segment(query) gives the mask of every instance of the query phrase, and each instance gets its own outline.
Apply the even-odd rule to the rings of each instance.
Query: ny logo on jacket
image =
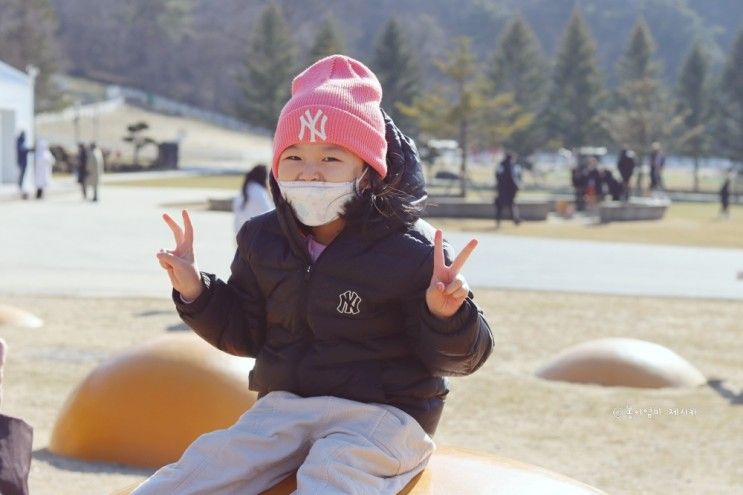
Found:
[[[359,306],[362,301],[360,297],[356,292],[349,290],[339,294],[340,302],[337,308],[338,312],[342,314],[352,314],[354,315],[360,312]]]

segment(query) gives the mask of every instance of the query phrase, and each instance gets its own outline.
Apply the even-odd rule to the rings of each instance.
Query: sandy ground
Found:
[[[451,380],[452,393],[436,438],[438,443],[493,452],[561,472],[615,494],[658,492],[681,494],[739,494],[743,470],[743,405],[741,399],[727,399],[707,386],[696,389],[645,390],[547,382],[534,377],[532,372],[559,350],[585,340],[606,336],[626,336],[646,339],[668,346],[696,365],[709,378],[719,378],[732,393],[740,394],[743,378],[741,327],[743,306],[735,302],[481,290],[476,295],[494,329],[497,350],[484,368],[471,377]],[[45,327],[33,330],[7,326],[0,329],[10,348],[2,412],[24,418],[35,427],[33,464],[30,483],[32,494],[107,494],[146,477],[150,471],[108,464],[84,462],[57,457],[46,450],[57,412],[76,384],[102,360],[129,347],[169,331],[184,331],[170,301],[161,299],[81,299],[9,296],[2,302],[30,309],[47,322]],[[654,409],[658,412],[648,415],[626,414],[625,409]],[[670,415],[668,409],[686,410],[687,414]]]

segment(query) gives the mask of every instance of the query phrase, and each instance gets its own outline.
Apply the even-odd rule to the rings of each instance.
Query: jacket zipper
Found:
[[[287,227],[289,231],[285,230],[285,234],[289,237],[290,242],[294,243],[302,253],[305,259],[306,267],[304,276],[305,284],[304,290],[302,296],[301,307],[303,312],[302,319],[306,327],[306,331],[311,333],[308,322],[309,296],[309,292],[311,284],[312,275],[314,271],[314,267],[325,254],[325,253],[337,239],[337,238],[345,233],[342,230],[336,237],[323,251],[317,259],[313,262],[306,244],[306,239],[302,238],[296,231],[291,231],[291,221]]]
[[[313,263],[306,246],[304,248],[307,255],[307,265],[304,276],[305,282],[305,286],[303,296],[303,318],[308,332],[310,332],[308,320],[309,304],[309,295],[311,287],[312,277],[316,266],[324,256],[328,249],[330,249],[332,245],[342,233],[342,231],[323,251]]]

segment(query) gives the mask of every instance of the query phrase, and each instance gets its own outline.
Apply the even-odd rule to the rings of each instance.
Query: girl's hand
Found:
[[[469,293],[469,288],[463,276],[458,274],[478,243],[477,239],[472,239],[455,259],[450,266],[446,266],[443,249],[442,231],[437,229],[434,240],[434,263],[432,279],[429,287],[426,292],[426,303],[430,312],[435,316],[441,319],[449,318],[457,312]]]
[[[166,251],[162,249],[156,255],[160,264],[167,272],[173,287],[186,299],[193,300],[199,296],[202,290],[200,274],[196,265],[193,249],[193,229],[188,212],[184,209],[182,213],[184,224],[184,230],[167,214],[163,214],[163,218],[173,232],[176,243],[176,249]]]

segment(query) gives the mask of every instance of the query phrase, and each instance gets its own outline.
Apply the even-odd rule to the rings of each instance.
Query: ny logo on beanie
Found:
[[[337,308],[338,312],[342,314],[358,314],[360,310],[359,306],[362,301],[360,297],[356,292],[348,290],[339,295],[340,300],[339,306]]]
[[[298,139],[303,141],[305,129],[308,129],[310,133],[310,142],[316,142],[316,136],[325,141],[327,138],[325,127],[328,119],[326,115],[324,115],[321,109],[318,109],[314,117],[311,114],[308,108],[300,118],[301,127]],[[317,129],[318,119],[320,122],[320,130]]]

